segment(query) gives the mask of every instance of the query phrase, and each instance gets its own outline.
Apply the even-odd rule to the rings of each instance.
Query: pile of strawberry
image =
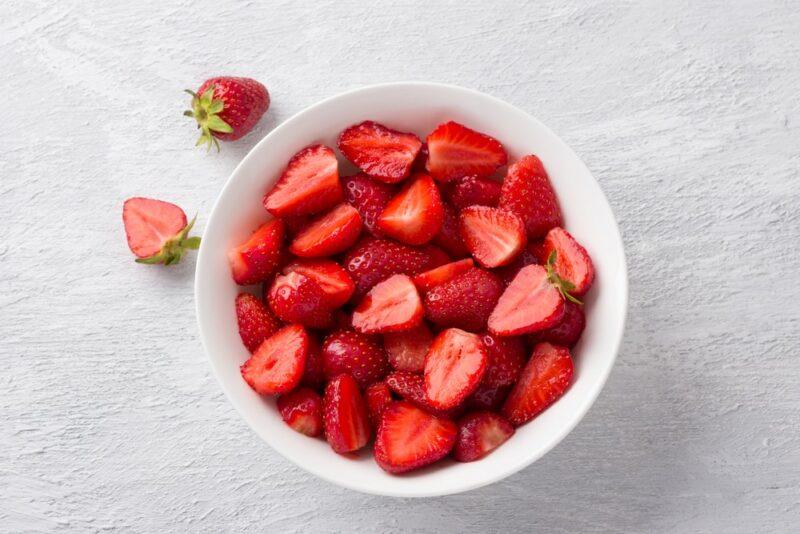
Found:
[[[416,136],[369,121],[347,128],[338,138],[339,152],[363,172],[341,178],[335,150],[323,145],[308,146],[294,155],[275,186],[264,195],[264,207],[274,217],[256,230],[248,240],[228,253],[234,279],[240,285],[263,284],[263,301],[249,293],[238,294],[236,308],[241,339],[252,355],[241,367],[242,378],[260,395],[278,395],[277,406],[287,425],[308,436],[324,436],[335,452],[346,453],[365,447],[374,434],[374,457],[382,469],[395,474],[425,466],[451,454],[458,462],[481,459],[562,395],[571,383],[573,368],[570,350],[582,334],[586,318],[579,299],[593,283],[594,269],[586,250],[562,227],[559,204],[540,159],[528,154],[509,166],[502,181],[492,178],[508,159],[499,141],[451,121],[440,125],[423,142]]]

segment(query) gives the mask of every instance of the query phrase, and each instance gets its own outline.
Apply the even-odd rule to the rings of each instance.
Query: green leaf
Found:
[[[200,99],[204,107],[208,108],[212,103],[215,86],[216,85],[212,85],[204,91],[201,96]]]
[[[187,110],[183,112],[183,115],[188,117],[193,118],[194,117],[194,113],[190,110]]]
[[[553,249],[548,257],[547,262],[548,265],[553,266],[555,263],[557,259],[557,250]]]
[[[197,236],[195,236],[182,240],[180,243],[181,246],[186,248],[195,250],[199,248],[201,241],[201,237]]]
[[[207,110],[210,115],[217,114],[224,109],[224,101],[220,99],[214,99],[211,103]]]
[[[142,264],[155,264],[162,263],[164,259],[163,255],[160,253],[146,258],[137,258],[135,261]]]
[[[230,133],[233,131],[232,127],[217,115],[213,115],[208,117],[206,125],[210,130],[223,133]]]

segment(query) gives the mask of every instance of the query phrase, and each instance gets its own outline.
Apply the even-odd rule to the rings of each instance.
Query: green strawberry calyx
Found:
[[[184,111],[185,116],[194,118],[197,123],[197,127],[201,130],[201,134],[196,143],[196,146],[206,145],[209,151],[213,143],[219,152],[219,143],[213,132],[222,133],[231,133],[233,130],[231,126],[221,118],[219,114],[223,111],[225,105],[223,100],[218,98],[214,98],[214,92],[217,85],[211,85],[200,95],[190,90],[184,90],[192,96],[191,107],[193,109]]]
[[[173,237],[166,241],[159,252],[151,256],[144,258],[137,258],[135,262],[146,264],[159,264],[170,265],[179,263],[185,254],[187,250],[195,250],[199,248],[201,241],[200,236],[187,237],[196,220],[196,215],[184,228]]]
[[[574,291],[575,287],[573,283],[560,277],[555,270],[555,264],[557,260],[557,254],[556,250],[552,250],[548,257],[545,267],[549,281],[552,283],[565,299],[582,306],[583,302],[572,295],[571,292]]]

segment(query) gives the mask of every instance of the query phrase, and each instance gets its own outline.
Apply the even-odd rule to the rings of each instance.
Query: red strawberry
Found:
[[[424,270],[429,270],[446,264],[452,262],[452,258],[444,251],[438,247],[433,245],[426,245],[420,249],[425,253],[427,260],[427,268]],[[410,273],[409,276],[413,276]]]
[[[265,223],[256,230],[246,242],[230,250],[228,256],[234,281],[240,285],[247,285],[259,283],[269,278],[278,267],[281,261],[284,232],[284,225],[279,219],[273,219]]]
[[[561,224],[561,214],[557,198],[541,161],[534,154],[523,157],[514,164],[510,166],[503,183],[499,207],[515,213],[525,225],[529,239],[535,239],[540,238],[546,234],[548,230]]]
[[[481,459],[509,439],[515,432],[514,427],[506,419],[495,413],[488,411],[481,411],[468,414],[458,421],[458,433],[454,451],[454,458],[460,462],[469,462]]]
[[[427,292],[424,298],[424,305],[426,317],[434,323],[442,327],[456,327],[471,331],[477,331],[485,328],[487,321],[503,291],[503,285],[499,278],[494,274],[479,268],[474,268],[449,281],[435,287]]]
[[[525,346],[521,338],[515,337],[499,337],[489,333],[484,333],[481,338],[487,350],[489,361],[482,384],[489,388],[494,388],[511,385],[515,383],[526,361]]]
[[[344,453],[358,450],[366,445],[370,437],[370,428],[366,405],[356,381],[350,375],[342,374],[332,379],[326,387],[323,399],[324,411],[324,431],[326,439],[334,451],[338,453]]]
[[[436,185],[431,177],[423,173],[418,173],[413,177],[411,182],[387,204],[377,221],[378,228],[385,234],[404,243],[412,245],[420,245],[428,242],[440,231],[444,216],[441,199]]]
[[[592,285],[594,278],[594,269],[593,264],[586,250],[563,228],[558,227],[550,230],[544,240],[543,253],[548,259],[553,255],[553,268],[560,279],[569,283],[565,289],[574,295],[580,296],[586,293]]]
[[[466,176],[456,180],[448,190],[447,198],[454,207],[460,210],[475,205],[494,207],[498,206],[502,185],[500,182],[487,178],[483,178],[475,176]]]
[[[369,418],[373,428],[377,428],[383,411],[393,400],[389,389],[385,382],[375,382],[368,387],[365,392],[365,397]]]
[[[343,373],[350,375],[358,382],[361,387],[365,387],[383,378],[389,369],[385,352],[379,340],[374,337],[350,330],[338,330],[329,334],[324,340],[322,348],[322,356],[324,372],[329,379]]]
[[[382,233],[377,226],[378,219],[383,210],[396,193],[394,186],[381,182],[372,179],[365,174],[360,174],[343,178],[344,200],[352,205],[359,213],[365,228],[376,237],[383,237]]]
[[[426,166],[429,173],[439,181],[446,182],[468,175],[473,175],[484,177],[491,175],[496,169],[507,163],[507,155],[501,144],[497,140],[452,121],[439,125],[427,138],[429,154]]]
[[[269,291],[268,299],[271,309],[282,320],[287,323],[296,323],[315,328],[324,328],[330,326],[332,322],[332,310],[326,303],[327,296],[319,284],[312,279],[297,272],[293,272],[276,277]]]
[[[514,426],[519,426],[532,419],[564,394],[571,381],[573,373],[573,363],[567,348],[544,343],[540,343],[534,347],[533,353],[525,367],[518,381],[512,390],[502,409],[502,413]]]
[[[397,370],[415,372],[423,372],[425,359],[433,339],[433,335],[428,327],[423,323],[416,328],[402,332],[384,334],[384,345],[390,365]]]
[[[525,229],[519,218],[514,214],[503,209],[480,206],[473,206],[462,210],[460,217],[460,230],[465,243],[475,259],[484,267],[493,268],[508,264],[521,252],[526,243]]]
[[[443,203],[443,222],[439,232],[434,238],[432,242],[443,249],[450,255],[455,258],[460,258],[469,255],[469,250],[468,250],[461,234],[459,214],[453,207],[446,203]]]
[[[277,217],[306,215],[323,211],[341,202],[343,198],[338,173],[338,163],[332,149],[322,145],[314,145],[303,149],[293,156],[276,184],[264,197],[264,207],[272,214]]]
[[[378,430],[374,448],[375,460],[381,468],[390,473],[401,473],[416,469],[435,462],[446,456],[454,446],[458,429],[452,421],[438,418],[406,402],[395,402],[386,407],[383,412]]]
[[[437,286],[449,281],[458,276],[474,268],[474,261],[470,258],[465,259],[449,263],[424,272],[414,277],[413,281],[419,291],[423,293]]]
[[[283,420],[294,430],[311,437],[321,436],[323,429],[323,402],[319,394],[310,388],[300,388],[279,397],[277,402],[277,406]]]
[[[326,296],[325,302],[326,306],[333,309],[344,305],[351,297],[355,289],[355,285],[345,269],[333,260],[325,259],[301,259],[293,262],[283,268],[283,273],[288,274],[292,272],[296,272],[314,280],[324,292]]]
[[[297,216],[285,216],[280,219],[284,222],[286,236],[292,239],[308,226],[312,219],[312,216],[308,215],[301,215]]]
[[[309,335],[309,346],[304,371],[301,380],[301,384],[315,390],[319,390],[326,380],[324,372],[324,364],[321,349],[318,341],[313,335]]]
[[[136,262],[149,264],[162,263],[169,265],[180,262],[187,249],[198,249],[200,244],[200,237],[187,237],[194,223],[194,219],[188,224],[184,211],[175,204],[149,198],[135,197],[125,201],[123,208],[123,221],[129,248],[137,257]]]
[[[562,318],[564,311],[564,299],[552,282],[545,268],[539,265],[529,265],[521,270],[503,293],[489,318],[488,323],[489,330],[494,334],[502,336],[512,336],[546,329],[558,323]]]
[[[391,277],[375,285],[359,304],[353,313],[352,322],[354,328],[358,331],[365,333],[379,333],[398,332],[408,330],[417,326],[422,322],[424,312],[419,294],[413,282],[408,276],[399,274]]]
[[[240,293],[236,298],[235,305],[240,337],[245,346],[251,353],[255,351],[263,341],[278,331],[281,325],[280,321],[260,299],[248,293]]]
[[[513,279],[523,267],[534,264],[543,264],[544,262],[540,260],[542,244],[538,241],[528,244],[512,262],[505,266],[500,268],[495,271],[502,278],[505,285],[510,284]]]
[[[416,135],[397,131],[371,121],[366,121],[350,127],[341,133],[338,139],[338,146],[343,155],[368,175],[387,183],[397,183],[408,176],[412,165],[420,150],[422,143]]]
[[[296,325],[291,325],[283,328],[262,343],[256,351],[241,367],[241,374],[250,387],[258,393],[264,395],[270,395],[289,392],[298,385],[302,377],[309,348],[310,338],[302,326]]]
[[[535,333],[531,337],[534,342],[547,342],[552,344],[570,347],[574,346],[580,338],[584,329],[586,323],[585,316],[582,306],[566,300],[564,313],[563,317],[559,323],[547,329]]]
[[[425,394],[425,384],[423,375],[407,371],[395,371],[388,374],[385,379],[385,382],[390,389],[404,400],[413,404],[436,416],[446,418],[451,418],[456,412],[456,410],[439,410],[432,405]]]
[[[185,111],[184,115],[195,118],[201,133],[196,145],[206,144],[209,149],[213,143],[219,151],[218,139],[226,141],[233,141],[239,139],[250,131],[269,108],[270,99],[267,89],[259,82],[250,78],[223,76],[207,79],[200,87],[196,93],[186,90],[192,95],[191,110]]]
[[[434,339],[426,359],[424,375],[426,396],[432,406],[444,410],[456,407],[476,389],[482,378],[487,366],[488,358],[486,350],[479,336],[454,328],[443,331]]]
[[[485,383],[481,383],[475,391],[467,400],[465,404],[469,408],[481,410],[498,410],[503,403],[511,389],[511,386],[491,387],[486,386]]]
[[[358,211],[350,205],[342,203],[325,214],[315,219],[300,231],[288,249],[294,254],[301,257],[324,257],[333,255],[343,251],[353,245],[361,233],[362,223]]]

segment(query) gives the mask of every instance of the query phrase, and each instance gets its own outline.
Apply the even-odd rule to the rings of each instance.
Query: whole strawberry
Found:
[[[201,133],[196,145],[206,145],[209,150],[212,144],[219,150],[218,140],[231,141],[237,140],[249,132],[268,109],[270,102],[269,94],[264,85],[250,78],[224,76],[207,79],[200,87],[197,92],[187,91],[192,96],[191,109],[184,112],[186,116],[194,118]]]

